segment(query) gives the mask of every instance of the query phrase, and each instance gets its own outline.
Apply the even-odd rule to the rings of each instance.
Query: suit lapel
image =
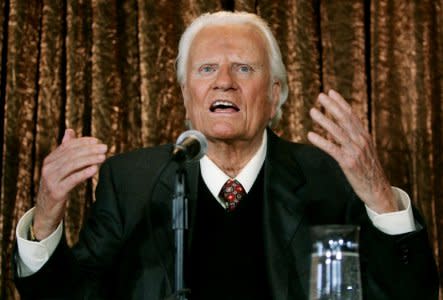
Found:
[[[188,231],[187,248],[189,254],[191,248],[193,236],[195,225],[194,227],[196,216],[196,212],[198,192],[198,186],[200,170],[199,163],[197,160],[196,162],[192,162],[186,165],[188,194],[187,192],[188,200],[188,227],[189,229]]]
[[[264,208],[264,234],[265,252],[267,260],[267,267],[273,299],[288,299],[289,295],[297,300],[306,298],[307,267],[308,262],[303,258],[306,251],[307,240],[305,236],[306,230],[300,230],[303,226],[303,221],[305,203],[300,196],[299,192],[305,184],[305,179],[302,171],[294,158],[293,149],[288,143],[278,138],[275,134],[268,130],[268,149],[265,165]]]

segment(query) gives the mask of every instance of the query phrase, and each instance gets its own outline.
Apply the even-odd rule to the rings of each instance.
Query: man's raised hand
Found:
[[[329,154],[337,161],[354,190],[361,200],[370,208],[378,213],[385,213],[399,210],[398,204],[394,194],[382,168],[379,160],[371,137],[367,130],[357,116],[353,113],[350,105],[345,101],[341,95],[333,90],[330,90],[328,94],[321,93],[318,97],[318,101],[333,118],[328,117],[319,110],[315,108],[311,109],[310,114],[312,119],[330,134],[333,140],[329,140],[322,136],[314,132],[308,132],[308,140],[313,144]]]
[[[39,188],[36,200],[36,205],[33,223],[34,234],[39,241],[47,237],[57,228],[64,216],[65,212],[66,204],[69,199],[69,193],[75,186],[93,176],[98,172],[99,166],[106,158],[107,146],[101,143],[98,139],[91,137],[82,137],[76,138],[75,133],[72,129],[66,129],[61,145],[59,146],[44,159],[42,168]]]

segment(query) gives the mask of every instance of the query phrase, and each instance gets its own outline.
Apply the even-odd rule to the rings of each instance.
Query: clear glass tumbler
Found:
[[[311,258],[310,293],[310,300],[362,300],[362,295],[358,249],[359,227],[351,225],[323,225],[311,227],[311,233],[313,248]]]

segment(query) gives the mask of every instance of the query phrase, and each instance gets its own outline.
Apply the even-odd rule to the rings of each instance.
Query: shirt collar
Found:
[[[225,206],[224,202],[219,198],[218,194],[225,183],[230,177],[221,170],[206,154],[200,161],[200,167],[203,180],[211,193],[224,208]],[[265,129],[263,136],[261,145],[257,151],[251,159],[239,173],[237,177],[235,177],[242,185],[247,193],[249,192],[259,173],[265,159],[267,148],[267,135]]]

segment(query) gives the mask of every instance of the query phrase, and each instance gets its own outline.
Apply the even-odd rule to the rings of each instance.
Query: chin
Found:
[[[229,140],[241,138],[245,134],[244,129],[244,125],[234,124],[230,122],[224,122],[217,121],[215,122],[207,122],[203,124],[204,122],[193,123],[193,129],[200,131],[209,139],[218,140]]]
[[[222,123],[218,123],[212,126],[211,127],[209,131],[211,131],[213,134],[223,136],[229,136],[238,134],[240,130],[239,131],[239,126],[234,126],[233,124],[224,122]]]

